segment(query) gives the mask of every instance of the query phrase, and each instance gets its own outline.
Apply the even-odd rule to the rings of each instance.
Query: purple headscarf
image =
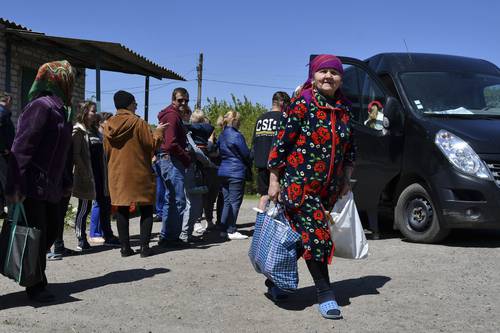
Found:
[[[302,85],[301,92],[312,87],[312,82],[314,74],[315,73],[320,70],[328,68],[331,68],[335,70],[342,76],[344,72],[342,63],[339,58],[334,55],[322,54],[315,57],[309,64],[309,72],[307,81]]]

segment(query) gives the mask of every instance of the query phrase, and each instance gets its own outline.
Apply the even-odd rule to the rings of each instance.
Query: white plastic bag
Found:
[[[335,247],[334,256],[349,259],[365,259],[368,255],[368,245],[360,219],[357,211],[352,192],[350,192],[338,200],[330,213],[329,224],[332,239]]]

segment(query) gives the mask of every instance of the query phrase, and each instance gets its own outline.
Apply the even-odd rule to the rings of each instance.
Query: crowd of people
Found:
[[[334,249],[324,210],[331,210],[337,198],[350,191],[349,180],[353,169],[355,154],[348,102],[340,90],[343,68],[339,59],[331,55],[320,55],[311,61],[308,80],[298,89],[292,99],[284,92],[276,92],[272,99],[272,110],[263,114],[256,122],[251,150],[240,132],[241,115],[233,109],[220,117],[216,124],[222,130],[217,138],[214,127],[201,110],[190,111],[188,90],[181,88],[173,89],[171,104],[158,114],[158,126],[154,129],[136,114],[137,104],[133,95],[123,90],[114,93],[115,114],[97,112],[96,104],[90,100],[82,103],[74,116],[71,105],[75,71],[67,61],[55,61],[41,66],[29,94],[29,103],[19,116],[17,127],[12,124],[10,109],[12,97],[5,93],[0,94],[1,139],[0,144],[0,180],[3,198],[12,203],[23,202],[29,224],[41,230],[43,237],[39,257],[43,280],[25,290],[30,298],[43,303],[54,298],[47,288],[45,273],[46,260],[59,259],[72,251],[64,246],[63,235],[64,221],[71,196],[79,199],[75,220],[76,251],[86,251],[95,243],[120,247],[121,257],[127,257],[137,253],[130,246],[129,221],[132,213],[140,216],[140,257],[151,256],[150,242],[153,221],[162,222],[158,247],[186,246],[201,241],[204,232],[214,230],[224,239],[237,240],[249,238],[237,230],[237,220],[245,189],[245,181],[251,179],[253,164],[257,169],[257,187],[260,195],[259,208],[266,209],[270,200],[282,202],[291,227],[303,237],[298,252],[305,260],[316,287],[321,314],[327,318],[339,318],[341,314],[331,289],[327,266],[331,261]],[[273,284],[272,280],[265,280],[269,295],[277,302],[288,296]],[[111,215],[116,219],[118,237],[114,235],[111,225]],[[91,217],[89,239],[86,228],[89,213]],[[213,212],[216,201],[217,213],[215,222]]]

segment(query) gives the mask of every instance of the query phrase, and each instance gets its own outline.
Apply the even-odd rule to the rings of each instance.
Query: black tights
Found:
[[[333,298],[333,294],[330,287],[330,280],[329,276],[328,265],[326,261],[322,262],[309,259],[311,260],[306,260],[306,264],[309,271],[313,279],[317,292],[318,302],[321,303],[331,300]],[[303,250],[300,243],[297,249],[297,255],[299,259],[302,256]]]
[[[148,205],[146,206],[140,206],[141,217],[140,220],[140,239],[141,247],[148,247],[151,235],[152,228],[153,222],[153,205]],[[130,215],[128,206],[119,206],[118,210],[116,215],[119,238],[121,245],[122,249],[126,249],[130,248],[129,229],[129,219]]]
[[[329,286],[330,282],[328,268],[328,266],[326,262],[321,262],[313,260],[306,260],[306,264],[311,275],[316,285],[316,281],[318,281],[322,280]]]

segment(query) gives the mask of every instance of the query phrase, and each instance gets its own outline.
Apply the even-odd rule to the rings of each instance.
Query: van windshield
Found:
[[[484,116],[500,116],[500,76],[473,73],[455,72],[407,72],[400,75],[406,94],[414,108],[423,114],[440,115],[457,115],[474,118]]]

